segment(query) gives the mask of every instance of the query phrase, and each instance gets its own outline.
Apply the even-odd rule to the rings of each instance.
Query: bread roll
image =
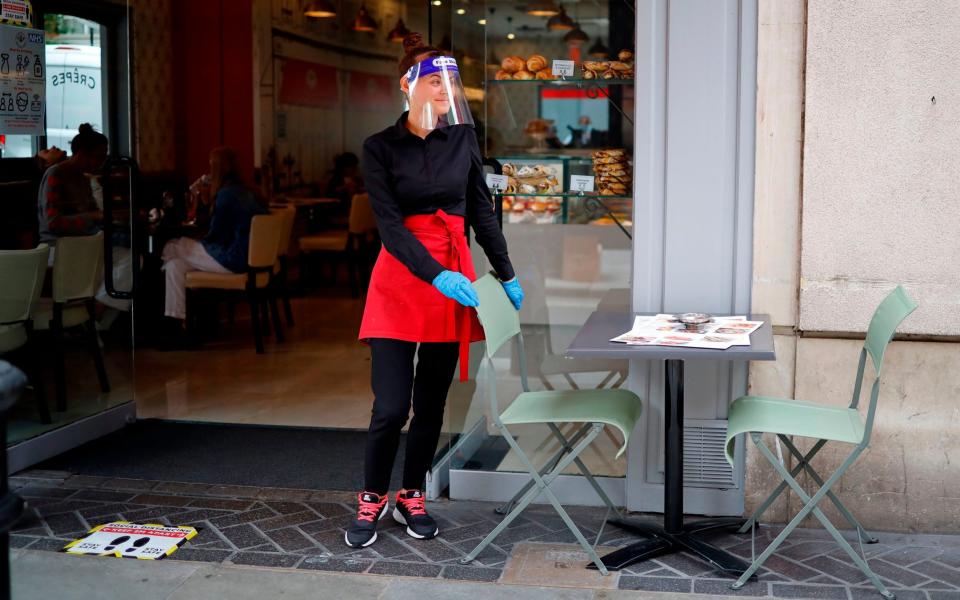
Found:
[[[554,80],[555,76],[551,72],[549,69],[544,69],[536,72],[535,77],[538,80]]]
[[[524,70],[517,70],[513,75],[513,80],[532,80],[536,77],[534,74],[528,71]]]
[[[592,71],[600,73],[604,71],[608,70],[609,67],[605,61],[584,61],[582,64],[583,68],[586,70]]]
[[[610,68],[616,71],[627,71],[631,69],[630,65],[624,62],[620,61],[611,61],[609,64]]]
[[[602,79],[617,79],[617,72],[611,69],[606,71],[602,74]]]
[[[501,69],[496,73],[495,78],[497,80],[508,80],[512,79],[512,75],[510,72]]]
[[[633,62],[634,56],[632,52],[628,50],[621,50],[618,54],[618,60],[624,62]]]
[[[515,56],[509,56],[504,58],[501,64],[502,69],[510,73],[515,73],[524,69],[525,69],[526,64],[522,57]]]
[[[537,72],[546,68],[548,64],[546,59],[543,55],[535,54],[527,58],[526,63],[526,70],[533,72]]]

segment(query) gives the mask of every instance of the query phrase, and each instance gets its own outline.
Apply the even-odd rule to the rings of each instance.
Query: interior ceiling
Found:
[[[449,0],[445,0],[441,7],[434,6],[435,15],[450,15],[454,20],[454,27],[471,26],[479,27],[477,20],[481,18],[487,18],[487,34],[493,36],[505,36],[512,31],[519,38],[548,35],[562,38],[566,31],[550,31],[546,29],[548,17],[539,17],[526,14],[527,2],[512,2],[501,0],[482,2],[469,2],[461,0],[453,0],[452,4],[448,4]],[[595,0],[572,0],[561,2],[554,1],[556,5],[562,5],[571,19],[580,23],[581,27],[592,39],[598,36],[606,38],[609,27],[608,3]],[[454,12],[460,7],[468,11],[463,15],[458,15]]]

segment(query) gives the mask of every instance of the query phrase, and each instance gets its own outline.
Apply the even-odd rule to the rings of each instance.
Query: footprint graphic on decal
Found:
[[[128,553],[130,552],[134,552],[145,545],[150,541],[150,537],[141,537],[134,541],[131,547],[127,548],[124,552]]]
[[[104,548],[104,551],[110,551],[114,550],[118,546],[126,542],[130,539],[130,536],[125,535],[117,538],[112,541],[109,545]]]

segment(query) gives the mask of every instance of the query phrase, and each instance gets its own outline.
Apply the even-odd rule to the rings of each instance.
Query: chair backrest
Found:
[[[483,327],[486,340],[486,355],[491,358],[506,343],[521,332],[518,312],[510,301],[502,285],[493,274],[487,274],[477,280],[474,284],[479,300],[479,306],[476,308],[479,320]]]
[[[36,249],[0,251],[0,286],[0,324],[6,324],[23,322],[29,319],[38,300],[42,289],[49,257],[49,246],[41,243]]]
[[[59,304],[79,299],[93,298],[100,287],[103,277],[103,231],[90,236],[63,237],[58,239],[55,247],[52,288],[53,300]]]
[[[869,326],[864,346],[865,350],[871,355],[876,373],[880,373],[885,350],[892,338],[896,329],[902,321],[918,307],[917,303],[908,295],[902,286],[898,285],[880,304],[874,313]]]
[[[252,268],[272,268],[276,261],[280,242],[283,219],[278,215],[257,215],[252,218],[249,241],[248,254],[248,266]]]
[[[899,284],[880,304],[875,311],[870,323],[859,361],[851,407],[856,409],[859,402],[865,371],[866,356],[870,356],[873,362],[875,377],[873,382],[867,416],[864,425],[864,436],[862,444],[867,445],[870,439],[878,400],[883,359],[886,347],[892,339],[896,329],[904,319],[918,307],[916,303]]]
[[[378,228],[376,222],[368,193],[354,194],[351,200],[348,227],[350,233],[357,234],[365,234]]]
[[[289,256],[292,243],[292,234],[295,222],[296,212],[296,208],[292,206],[286,206],[278,209],[271,209],[271,214],[280,217],[282,221],[280,235],[278,250],[278,256]]]

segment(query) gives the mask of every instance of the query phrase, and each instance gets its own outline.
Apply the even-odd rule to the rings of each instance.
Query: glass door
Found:
[[[626,383],[627,361],[573,361],[563,358],[564,350],[593,310],[627,306],[629,296],[632,247],[632,96],[633,13],[611,4],[556,3],[554,16],[528,14],[512,3],[498,0],[481,3],[455,3],[450,7],[451,39],[478,126],[479,142],[492,168],[510,177],[507,193],[495,196],[512,262],[527,295],[520,315],[532,390],[615,387]],[[496,381],[500,412],[522,391],[516,349],[506,346],[495,359],[495,373],[481,372],[460,395],[467,399],[450,405],[451,434],[458,435],[450,468],[450,497],[507,501],[526,480],[523,468],[493,427],[485,389],[491,377]],[[614,461],[618,439],[606,432],[584,454],[584,460],[616,501],[623,501],[626,461]],[[516,427],[519,444],[540,465],[560,449],[547,426]],[[571,502],[598,502],[582,477],[570,477],[557,490]],[[573,72],[563,76],[553,74],[553,61],[571,61]],[[473,252],[478,274],[491,269],[479,248]],[[596,152],[611,151],[611,168]],[[615,176],[606,177],[613,165],[618,169]]]
[[[29,41],[2,53],[3,60],[22,67],[1,71],[5,86],[33,84],[27,104],[12,106],[21,115],[38,115],[36,129],[23,126],[24,119],[4,119],[0,133],[0,203],[5,216],[0,235],[0,268],[14,285],[5,285],[0,300],[4,316],[0,331],[0,356],[28,374],[29,387],[8,415],[8,437],[11,472],[21,469],[117,428],[133,417],[133,302],[137,236],[132,223],[136,168],[131,160],[118,158],[131,153],[129,79],[129,8],[118,4],[36,1],[32,23],[21,26],[4,25],[6,39]]]

